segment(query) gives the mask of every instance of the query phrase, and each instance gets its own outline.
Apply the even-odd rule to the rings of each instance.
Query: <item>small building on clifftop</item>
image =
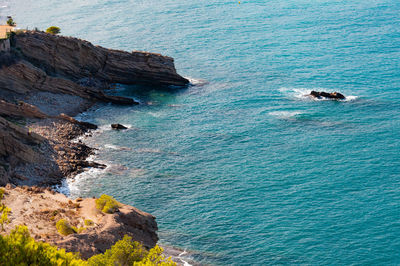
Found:
[[[7,33],[10,32],[15,31],[15,26],[4,25],[0,25],[0,39],[4,39],[7,38]]]

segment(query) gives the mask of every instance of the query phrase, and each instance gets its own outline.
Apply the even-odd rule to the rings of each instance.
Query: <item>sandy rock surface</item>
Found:
[[[154,216],[127,205],[122,204],[122,206],[115,214],[105,214],[95,208],[95,199],[92,198],[71,200],[64,195],[45,188],[33,187],[18,187],[6,186],[3,203],[11,209],[11,213],[9,215],[10,223],[6,225],[4,234],[9,233],[15,226],[23,224],[27,226],[35,239],[44,241],[66,249],[67,251],[80,252],[82,257],[86,258],[102,252],[109,248],[119,240],[126,234],[130,236],[135,240],[141,242],[148,248],[154,247],[158,239],[156,234],[157,226]],[[56,222],[61,219],[65,219],[72,225],[78,228],[86,227],[86,229],[80,233],[63,236],[59,234],[56,228]],[[95,224],[92,226],[85,226],[84,220],[91,220]]]

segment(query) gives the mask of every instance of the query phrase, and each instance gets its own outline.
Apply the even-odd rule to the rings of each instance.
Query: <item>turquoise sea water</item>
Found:
[[[193,80],[194,86],[175,92],[157,91],[152,87],[120,87],[118,94],[132,97],[142,102],[142,106],[128,107],[102,106],[81,116],[102,126],[87,143],[100,149],[95,159],[111,166],[104,171],[92,170],[69,183],[70,194],[84,196],[112,194],[119,200],[154,214],[157,218],[161,243],[186,249],[192,258],[203,264],[230,265],[301,264],[400,264],[400,2],[393,0],[349,1],[325,0],[227,1],[138,0],[54,1],[3,1],[1,15],[13,14],[20,27],[37,27],[44,29],[52,25],[60,26],[63,34],[76,36],[110,48],[153,51],[174,57],[178,72]],[[302,96],[313,89],[341,92],[350,96],[347,101],[316,101]],[[112,122],[130,125],[130,130],[118,132],[107,129]]]

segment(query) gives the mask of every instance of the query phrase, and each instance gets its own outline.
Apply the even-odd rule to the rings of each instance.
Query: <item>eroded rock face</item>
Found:
[[[136,84],[141,83],[147,83],[161,85],[166,85],[185,86],[189,81],[177,74],[174,66],[174,62],[173,58],[168,57],[157,54],[144,52],[128,52],[108,49],[94,45],[86,41],[70,37],[56,36],[40,32],[28,32],[16,35],[13,42],[14,46],[26,60],[43,69],[49,74],[53,76],[60,76],[77,81],[87,78],[95,78],[108,83]]]
[[[84,87],[70,80],[63,78],[50,76],[41,69],[24,60],[16,60],[16,62],[8,66],[3,66],[0,70],[0,95],[4,98],[9,98],[18,99],[25,96],[25,95],[40,92],[49,92],[54,94],[78,96],[89,101],[95,102],[100,101],[126,105],[139,104],[132,99],[116,96],[107,95],[102,92],[101,89],[90,87]]]
[[[12,123],[1,117],[0,118],[0,186],[3,186],[9,182],[11,174],[9,170],[22,163],[34,163],[39,161],[42,156],[34,147],[38,145],[44,141],[44,138],[32,132],[30,132],[26,129]]]

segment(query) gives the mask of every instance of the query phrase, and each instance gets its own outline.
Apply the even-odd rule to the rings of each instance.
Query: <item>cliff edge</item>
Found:
[[[99,46],[95,46],[89,42],[75,38],[59,36],[38,32],[28,31],[21,34],[15,35],[12,41],[12,46],[20,52],[21,57],[32,63],[34,65],[46,71],[47,74],[54,76],[61,76],[76,81],[88,77],[97,79],[103,82],[112,83],[132,84],[145,83],[160,85],[165,85],[184,86],[188,84],[188,80],[177,74],[174,64],[173,58],[152,53],[135,51],[129,52],[107,49]]]

